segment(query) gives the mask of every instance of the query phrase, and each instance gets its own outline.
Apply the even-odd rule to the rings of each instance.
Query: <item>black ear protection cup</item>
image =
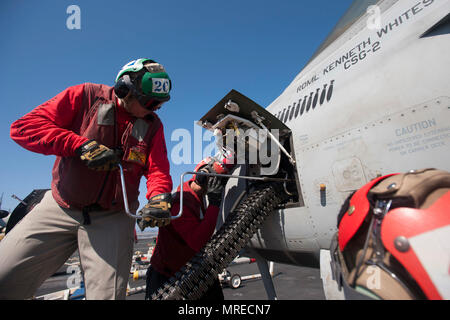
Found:
[[[125,98],[131,90],[133,93],[134,89],[134,86],[128,74],[125,74],[116,82],[114,87],[114,91],[117,97],[121,99]]]
[[[154,111],[160,108],[162,104],[170,99],[170,94],[165,97],[161,97],[143,94],[140,90],[136,89],[141,87],[141,83],[143,78],[147,73],[149,74],[161,72],[165,72],[163,67],[158,64],[158,66],[152,66],[150,65],[132,74],[133,81],[129,74],[125,73],[117,80],[114,86],[114,90],[115,94],[118,98],[122,99],[131,93],[132,96],[137,99],[142,106],[147,109]],[[169,90],[171,89],[172,85],[170,78],[169,81]],[[154,62],[151,59],[150,62]]]

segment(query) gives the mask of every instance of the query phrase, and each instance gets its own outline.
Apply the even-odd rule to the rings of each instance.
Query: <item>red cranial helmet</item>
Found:
[[[338,232],[332,247],[332,255],[336,270],[340,270],[336,276],[341,282],[367,296],[384,299],[450,299],[450,244],[450,172],[433,169],[426,169],[400,174],[393,174],[375,179],[356,191],[349,199],[341,212],[338,224]]]
[[[220,174],[229,174],[234,167],[235,166],[234,161],[233,154],[229,152],[219,152],[216,156],[212,157],[208,157],[200,161],[197,165],[194,170],[196,172],[204,171],[204,172]],[[203,184],[206,180],[207,176],[199,175],[194,175],[193,180],[197,181],[199,184]]]

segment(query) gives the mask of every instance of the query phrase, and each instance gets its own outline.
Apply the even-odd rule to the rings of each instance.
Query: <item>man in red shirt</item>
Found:
[[[148,299],[183,266],[210,240],[215,228],[221,200],[223,188],[227,179],[213,176],[196,175],[191,179],[183,184],[183,214],[179,219],[175,220],[169,225],[159,229],[156,246],[151,257],[150,266],[147,271],[146,299]],[[197,165],[195,172],[202,171],[212,173],[227,173],[231,166],[226,166],[226,160],[223,162],[207,158]],[[225,300],[219,280],[217,279],[211,287],[199,300],[214,301]],[[177,215],[180,207],[179,188],[178,193],[173,202],[172,214]],[[210,205],[205,211],[205,195]]]
[[[130,209],[135,212],[139,206],[138,198],[140,178],[145,175],[147,182],[147,197],[150,201],[140,212],[145,226],[166,225],[170,220],[170,194],[172,187],[162,122],[154,112],[170,99],[171,81],[163,66],[150,59],[138,59],[127,64],[120,70],[114,87],[87,83],[70,87],[13,123],[11,127],[11,138],[27,150],[48,155],[56,155],[51,189],[37,206],[15,226],[0,243],[0,299],[19,299],[30,298],[43,281],[56,272],[78,247],[83,272],[87,299],[124,299],[131,265],[135,220],[125,214],[118,165],[123,165]]]

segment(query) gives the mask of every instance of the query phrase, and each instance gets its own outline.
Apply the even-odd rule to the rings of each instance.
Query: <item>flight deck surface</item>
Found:
[[[319,269],[295,266],[285,264],[275,263],[273,270],[273,281],[277,295],[278,300],[325,300]],[[223,291],[225,300],[267,300],[267,295],[262,281],[260,277],[259,279],[244,280],[236,290],[227,285],[223,285]],[[57,291],[67,289],[67,281],[71,275],[67,274],[59,274],[48,279],[36,292],[36,297]],[[227,268],[231,275],[238,274],[242,277],[259,274],[259,271],[256,263],[248,264],[234,265]],[[134,247],[135,251],[145,252],[149,246],[147,240],[139,240]],[[145,279],[140,279],[135,282],[130,274],[129,284],[131,288],[141,287],[145,285]],[[145,294],[143,291],[138,293],[127,296],[126,300],[144,300]]]

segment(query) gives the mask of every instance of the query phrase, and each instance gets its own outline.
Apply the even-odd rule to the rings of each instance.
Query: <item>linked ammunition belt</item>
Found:
[[[217,278],[218,274],[223,271],[239,253],[262,225],[268,215],[276,209],[278,205],[286,199],[286,195],[282,192],[283,188],[274,183],[260,186],[245,199],[238,206],[230,215],[226,222],[222,227],[205,246],[202,250],[198,253],[173,277],[150,298],[153,300],[195,300],[200,298],[209,288]]]

